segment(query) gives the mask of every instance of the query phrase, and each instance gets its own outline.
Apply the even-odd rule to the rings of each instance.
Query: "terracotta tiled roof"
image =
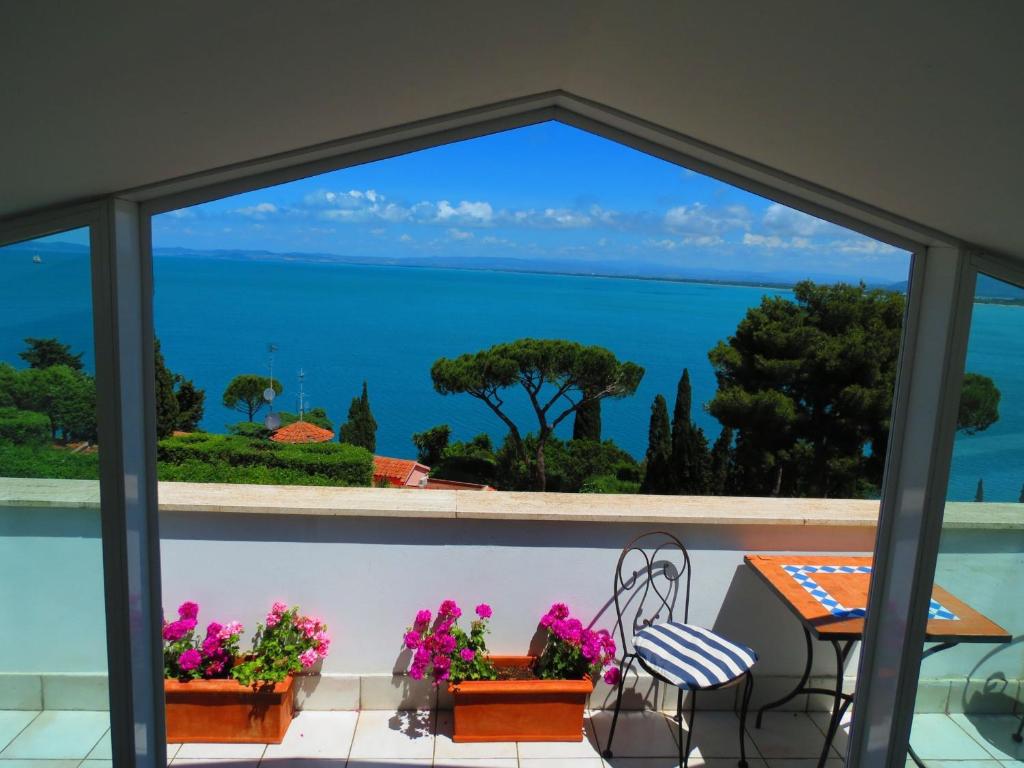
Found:
[[[406,486],[415,472],[424,476],[429,472],[430,468],[413,460],[396,458],[374,455],[374,480],[378,482],[385,479],[393,486]]]
[[[281,428],[274,432],[270,439],[276,442],[293,444],[318,443],[329,441],[335,437],[333,432],[304,421],[297,421],[289,425]]]

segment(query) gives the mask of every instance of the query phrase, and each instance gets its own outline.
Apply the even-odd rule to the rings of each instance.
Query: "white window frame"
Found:
[[[552,120],[572,125],[912,252],[912,271],[876,549],[876,562],[860,672],[859,695],[851,742],[851,765],[904,765],[930,580],[934,570],[955,417],[955,406],[970,318],[964,310],[978,262],[957,239],[679,133],[563,91],[554,91],[426,120],[117,193],[91,205],[0,222],[0,243],[29,239],[33,221],[56,221],[88,210],[93,231],[93,271],[101,434],[118,436],[117,448],[101,451],[105,557],[112,713],[120,721],[113,730],[115,766],[163,766],[163,701],[160,657],[159,537],[156,504],[151,245],[150,224],[153,215],[239,193],[473,137]]]

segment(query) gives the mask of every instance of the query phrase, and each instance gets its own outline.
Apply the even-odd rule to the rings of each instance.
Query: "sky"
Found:
[[[154,220],[154,246],[207,250],[232,249],[331,254],[362,259],[494,258],[524,260],[524,266],[557,263],[599,273],[603,265],[633,265],[636,274],[690,275],[709,271],[754,273],[786,279],[790,276],[857,278],[878,283],[906,280],[909,258],[905,252],[614,142],[559,123],[546,123],[434,148],[239,195],[161,215]]]

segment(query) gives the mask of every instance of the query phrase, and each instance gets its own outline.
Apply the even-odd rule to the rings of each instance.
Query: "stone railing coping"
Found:
[[[275,514],[402,518],[727,525],[820,526],[870,528],[876,525],[879,507],[878,500],[537,493],[521,492],[279,486],[161,482],[158,489],[161,512]],[[0,478],[0,507],[98,508],[99,490],[97,481],[11,478]],[[957,529],[1024,530],[1024,504],[953,502],[947,505],[944,527]]]

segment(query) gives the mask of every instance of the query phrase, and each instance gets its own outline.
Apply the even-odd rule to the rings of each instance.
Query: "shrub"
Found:
[[[237,435],[193,434],[159,441],[160,479],[184,481],[300,485],[371,486],[374,458],[370,452],[356,446],[334,443],[284,445]]]
[[[0,441],[5,441],[18,445],[47,445],[51,440],[51,428],[49,418],[44,414],[10,407],[0,408]]]
[[[0,441],[0,474],[8,477],[98,480],[99,474],[98,454],[94,452],[90,453],[73,453],[66,449],[34,445],[16,445]]]
[[[639,481],[624,480],[615,475],[595,475],[585,480],[582,485],[580,491],[582,493],[615,494],[632,494],[639,493],[640,485]]]
[[[244,421],[232,424],[228,426],[229,434],[254,439],[269,439],[273,432],[266,427],[261,423]]]

